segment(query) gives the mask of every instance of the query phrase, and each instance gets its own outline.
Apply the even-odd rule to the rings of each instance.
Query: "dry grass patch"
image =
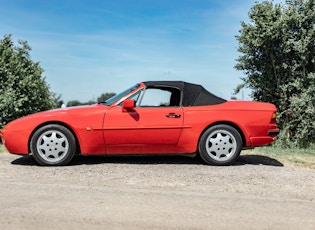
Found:
[[[3,144],[1,142],[0,145],[0,154],[6,152],[7,152],[7,150]]]
[[[315,149],[314,147],[306,149],[300,149],[294,148],[290,149],[286,149],[274,147],[260,147],[262,148],[257,148],[253,150],[245,151],[244,150],[244,154],[259,155],[268,157],[273,158],[279,161],[283,164],[288,165],[292,165],[306,168],[315,169]]]

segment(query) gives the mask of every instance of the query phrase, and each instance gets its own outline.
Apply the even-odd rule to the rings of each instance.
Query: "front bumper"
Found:
[[[4,129],[0,131],[0,135],[2,143],[3,143],[8,151],[13,154],[29,154],[28,147],[28,135],[29,133],[25,131],[11,131],[5,128]]]
[[[4,144],[4,139],[2,134],[2,130],[0,130],[0,144]]]

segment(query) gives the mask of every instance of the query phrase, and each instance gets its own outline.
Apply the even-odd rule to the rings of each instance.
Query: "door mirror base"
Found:
[[[128,110],[130,110],[134,108],[135,108],[135,101],[133,100],[125,100],[122,105],[122,111],[124,112],[128,112]]]

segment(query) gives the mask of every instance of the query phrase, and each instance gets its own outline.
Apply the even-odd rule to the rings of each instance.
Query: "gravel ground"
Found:
[[[241,156],[236,165],[227,167],[205,166],[200,160],[177,156],[97,157],[76,156],[69,166],[59,167],[41,167],[37,165],[31,156],[22,157],[3,153],[0,156],[0,229],[100,229],[315,229],[315,170],[286,166],[276,160],[267,157],[251,155]]]

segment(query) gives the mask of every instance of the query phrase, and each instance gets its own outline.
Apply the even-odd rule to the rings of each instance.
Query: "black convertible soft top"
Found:
[[[227,101],[223,99],[214,95],[206,90],[203,86],[182,81],[145,81],[147,82],[142,82],[148,87],[160,87],[158,86],[177,88],[181,90],[183,96],[182,97],[182,106],[194,106],[211,105],[220,104],[225,102]]]

